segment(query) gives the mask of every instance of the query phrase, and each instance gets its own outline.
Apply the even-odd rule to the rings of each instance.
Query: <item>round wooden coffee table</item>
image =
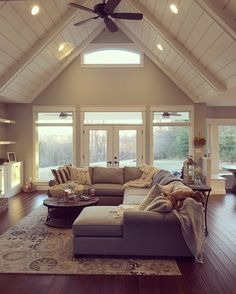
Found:
[[[58,198],[49,197],[43,201],[43,203],[47,208],[48,206],[48,215],[46,220],[46,224],[49,226],[61,228],[71,228],[75,219],[76,219],[83,209],[85,207],[95,205],[98,203],[99,199],[98,197],[95,197],[87,201],[81,201],[79,198],[75,200],[66,202],[60,202],[59,203]]]

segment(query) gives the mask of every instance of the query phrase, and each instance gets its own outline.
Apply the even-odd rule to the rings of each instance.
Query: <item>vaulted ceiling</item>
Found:
[[[116,24],[173,82],[195,102],[218,106],[236,106],[236,0],[122,0],[115,12],[142,12],[144,17],[142,21],[117,20]],[[55,79],[105,27],[102,20],[93,20],[75,28],[74,23],[91,17],[91,13],[77,9],[68,6],[69,0],[14,0],[12,1],[0,1],[0,101],[7,102],[29,103]],[[92,8],[99,0],[72,1]],[[30,12],[32,5],[36,3],[40,6],[40,13],[36,16],[32,16]],[[173,14],[169,8],[172,3],[176,4],[179,10],[179,14]],[[63,42],[70,47],[58,52],[58,46]],[[163,51],[157,49],[157,43],[162,45]]]

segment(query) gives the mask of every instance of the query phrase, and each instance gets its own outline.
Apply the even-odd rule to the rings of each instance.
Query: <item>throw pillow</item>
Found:
[[[158,196],[163,196],[167,195],[172,192],[173,186],[173,185],[171,182],[170,184],[163,186],[158,184],[154,185],[146,196],[140,204],[139,203],[138,209],[141,210],[145,210],[146,207]]]
[[[68,167],[70,172],[71,181],[73,181],[79,184],[84,185],[91,185],[91,182],[89,170],[88,168],[81,168],[70,166]]]
[[[70,173],[68,167],[64,167],[66,168],[59,168],[58,170],[52,169],[51,171],[54,177],[54,178],[58,184],[66,183],[66,182],[70,180]]]

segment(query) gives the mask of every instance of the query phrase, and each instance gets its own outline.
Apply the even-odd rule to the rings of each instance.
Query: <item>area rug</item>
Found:
[[[72,251],[72,229],[65,229],[53,228],[45,225],[45,221],[47,213],[47,208],[42,206],[32,212],[13,227],[0,236],[0,273],[56,274],[107,275],[181,275],[177,264],[175,260],[151,259],[107,258],[74,258]]]

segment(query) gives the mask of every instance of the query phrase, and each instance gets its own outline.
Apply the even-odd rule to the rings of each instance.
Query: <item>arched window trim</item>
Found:
[[[143,60],[144,60],[143,56],[143,52],[140,51],[135,45],[136,44],[129,43],[131,44],[124,43],[126,44],[121,43],[123,44],[90,44],[86,49],[82,51],[81,56],[81,66],[84,67],[143,67]],[[138,64],[124,64],[126,63],[120,64],[86,64],[84,58],[85,54],[88,54],[101,51],[105,50],[119,50],[134,53],[139,55],[140,57],[140,63]]]

